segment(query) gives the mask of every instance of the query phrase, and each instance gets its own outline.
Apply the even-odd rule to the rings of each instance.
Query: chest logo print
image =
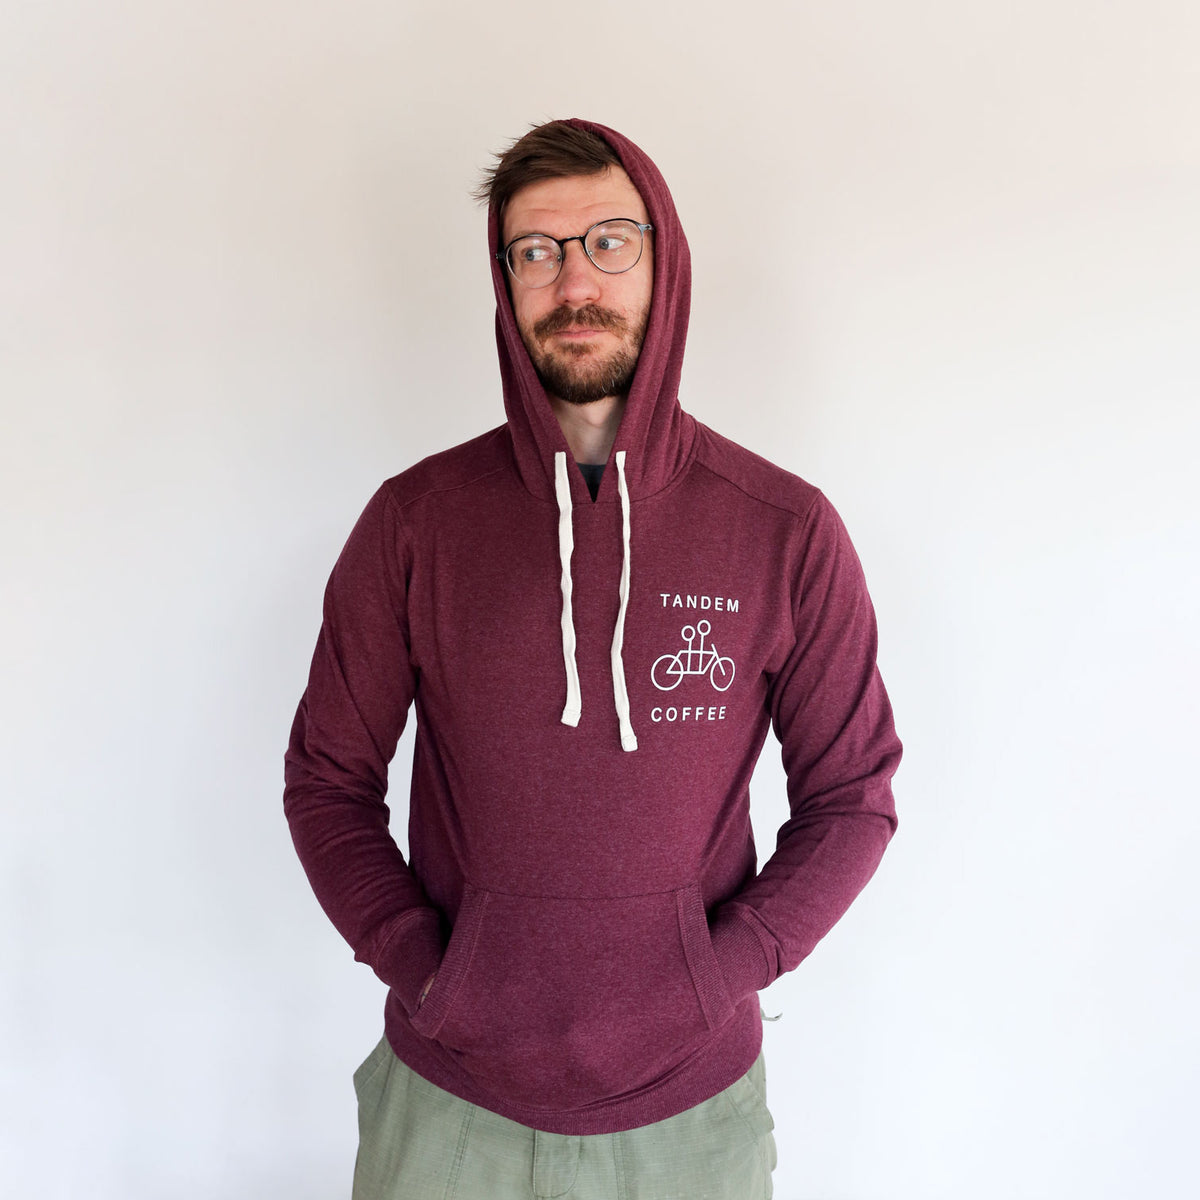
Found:
[[[710,622],[702,619],[695,626],[685,625],[680,632],[685,646],[675,652],[662,655],[651,666],[651,680],[659,691],[670,691],[679,685],[686,676],[708,676],[712,687],[719,692],[725,692],[734,680],[735,666],[732,658],[720,656],[715,646],[705,641],[711,630]]]

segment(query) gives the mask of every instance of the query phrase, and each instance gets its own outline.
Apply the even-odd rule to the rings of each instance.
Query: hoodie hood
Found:
[[[639,147],[617,132],[599,124],[575,118],[565,123],[597,135],[610,145],[644,201],[653,227],[652,241],[655,274],[649,322],[633,382],[611,457],[625,451],[624,472],[629,498],[636,501],[663,489],[682,468],[691,453],[696,424],[680,409],[678,394],[690,310],[691,268],[689,249],[669,190],[657,167]],[[491,257],[497,307],[496,336],[506,412],[518,470],[526,488],[538,497],[556,498],[556,454],[571,454],[518,330],[509,296],[504,263]],[[617,503],[618,484],[611,469],[604,474],[597,502]],[[500,213],[489,209],[488,234],[491,251],[501,249]],[[580,472],[571,470],[567,485],[582,499],[588,497]]]

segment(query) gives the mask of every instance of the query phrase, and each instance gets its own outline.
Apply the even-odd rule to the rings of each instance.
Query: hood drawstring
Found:
[[[611,658],[615,703],[619,723],[622,748],[627,751],[637,751],[638,745],[630,719],[630,707],[623,665],[622,650],[630,581],[630,504],[625,469],[626,451],[618,451],[615,456],[618,473],[618,490],[622,514],[622,541],[623,553],[619,589],[619,610],[612,643]]]
[[[565,452],[555,452],[555,488],[559,511],[559,546],[561,573],[562,608],[561,619],[564,664],[567,684],[567,697],[561,720],[564,724],[574,727],[578,725],[581,715],[581,690],[575,654],[576,640],[573,621],[571,559],[573,551],[573,523],[572,504],[566,456]]]
[[[581,716],[582,699],[576,656],[576,638],[573,621],[571,560],[573,552],[573,511],[567,454],[558,450],[555,454],[555,490],[559,513],[559,548],[561,575],[562,609],[561,622],[567,694],[561,721],[568,726],[577,727]],[[612,642],[611,655],[615,707],[619,724],[622,749],[633,752],[639,746],[630,720],[630,709],[622,658],[624,631],[630,583],[630,504],[625,471],[625,450],[615,455],[618,474],[618,489],[622,518],[622,563],[619,587],[619,609]]]

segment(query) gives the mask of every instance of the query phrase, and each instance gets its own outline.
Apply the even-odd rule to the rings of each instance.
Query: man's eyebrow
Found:
[[[623,220],[629,220],[639,224],[645,224],[649,222],[649,216],[643,221],[636,217],[612,215],[603,217],[591,222],[577,234],[561,235],[568,238],[581,236],[595,226],[609,222]],[[530,236],[543,236],[562,240],[562,238],[548,232],[544,229],[534,227],[520,232],[514,232],[502,240],[506,245],[519,238]]]
[[[545,229],[532,226],[525,228],[516,230],[505,237],[502,232],[503,240],[506,244],[521,237],[536,235],[551,236]]]

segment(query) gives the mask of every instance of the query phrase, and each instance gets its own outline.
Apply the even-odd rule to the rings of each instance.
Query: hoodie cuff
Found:
[[[719,912],[712,927],[712,944],[719,965],[723,973],[730,998],[735,1005],[745,997],[766,987],[773,979],[770,962],[758,935],[752,926],[736,912],[727,908]]]
[[[406,1013],[411,1017],[418,1007],[422,988],[429,978],[440,966],[445,950],[441,918],[434,908],[419,910],[419,915],[409,917],[385,945],[375,969],[377,974],[398,997]]]

